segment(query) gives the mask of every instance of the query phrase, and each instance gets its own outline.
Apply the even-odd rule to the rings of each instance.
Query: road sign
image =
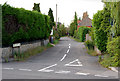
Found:
[[[20,43],[13,44],[13,47],[20,47],[21,45],[21,43]]]

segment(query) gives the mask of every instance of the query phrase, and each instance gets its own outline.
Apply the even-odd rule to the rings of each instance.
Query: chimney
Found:
[[[83,18],[81,19],[88,17],[87,11],[83,13]]]

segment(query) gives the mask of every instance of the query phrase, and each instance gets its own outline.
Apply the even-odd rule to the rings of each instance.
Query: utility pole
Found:
[[[59,19],[58,17],[58,21],[59,23]]]
[[[56,29],[57,27],[57,3],[56,5]]]

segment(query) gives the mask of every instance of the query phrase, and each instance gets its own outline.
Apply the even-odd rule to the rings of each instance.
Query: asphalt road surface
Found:
[[[72,39],[71,39],[67,37],[62,37],[59,42],[55,47],[50,48],[45,51],[41,53],[36,55],[37,56],[33,56],[24,62],[15,62],[3,63],[2,66],[2,78],[5,79],[117,79],[118,77],[118,73],[111,70],[109,70],[101,66],[98,62],[98,56],[94,57],[87,54],[86,49],[84,45],[84,43],[77,42]]]

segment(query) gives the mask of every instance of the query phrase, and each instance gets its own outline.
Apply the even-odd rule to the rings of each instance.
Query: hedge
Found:
[[[84,42],[86,38],[86,34],[90,31],[90,28],[84,26],[80,27],[77,31],[76,30],[74,35],[78,40],[79,38],[81,42]]]
[[[101,52],[105,52],[106,51],[107,39],[108,39],[107,32],[105,32],[107,28],[108,27],[102,26],[100,25],[102,24],[106,24],[104,23],[103,22],[104,18],[105,18],[103,13],[105,12],[102,10],[100,11],[99,11],[95,14],[94,14],[92,22],[93,30],[94,36],[94,40],[95,44]],[[106,23],[107,24],[108,24],[107,20]]]
[[[34,40],[45,39],[49,37],[52,27],[50,27],[49,23],[50,21],[49,16],[42,14],[41,13],[36,11],[32,11],[26,10],[22,8],[15,8],[10,6],[10,5],[5,4],[3,5],[2,6],[2,20],[3,18],[2,27],[2,45],[5,46],[9,46],[13,44],[14,43],[21,42],[19,43],[23,42],[34,41]]]
[[[107,50],[110,55],[110,56],[114,56],[114,54],[119,54],[120,56],[120,35],[119,37],[113,38],[111,42],[109,38],[109,40],[107,44]]]

